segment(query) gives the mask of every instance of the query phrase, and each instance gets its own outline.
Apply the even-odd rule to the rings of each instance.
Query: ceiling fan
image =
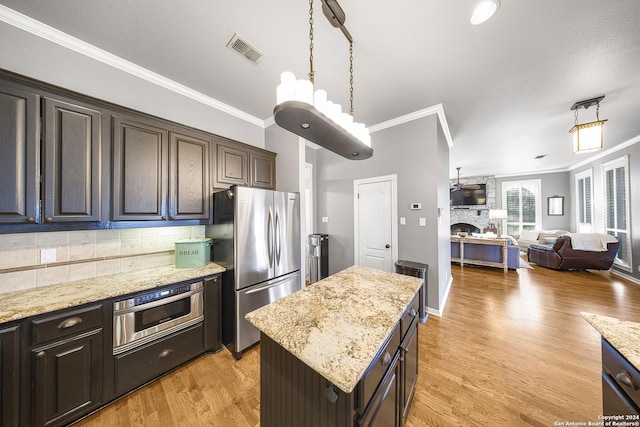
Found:
[[[450,187],[450,192],[457,191],[464,189],[478,189],[481,187],[477,184],[461,184],[460,181],[460,171],[461,167],[457,167],[457,182]]]

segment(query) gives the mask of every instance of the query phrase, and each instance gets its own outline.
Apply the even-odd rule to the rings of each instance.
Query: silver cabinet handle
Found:
[[[171,349],[165,349],[160,353],[158,357],[159,359],[163,359],[169,356],[173,353],[173,350]]]
[[[410,315],[412,316],[416,316],[417,313],[415,309],[411,309],[410,311]]]
[[[633,389],[633,390],[637,390],[637,387],[629,373],[623,370],[617,374],[615,378],[620,382],[625,385]]]
[[[389,352],[386,352],[383,357],[381,361],[381,364],[384,366],[390,365],[392,360],[392,358]]]
[[[73,317],[67,319],[63,321],[58,325],[58,329],[65,329],[73,327],[81,323],[82,323],[82,319],[79,317]]]
[[[46,355],[45,351],[39,351],[36,355],[36,357],[41,359],[42,358]]]

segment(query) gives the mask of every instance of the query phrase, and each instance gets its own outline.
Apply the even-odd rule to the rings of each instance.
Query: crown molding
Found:
[[[22,30],[71,50],[75,52],[103,63],[129,74],[213,108],[259,127],[265,128],[265,121],[220,101],[133,63],[54,28],[0,4],[0,20]]]
[[[371,133],[377,132],[388,128],[396,126],[431,115],[437,114],[443,131],[448,144],[449,148],[453,148],[453,142],[442,104],[436,104],[436,105],[419,110],[375,125],[370,126],[369,129]]]

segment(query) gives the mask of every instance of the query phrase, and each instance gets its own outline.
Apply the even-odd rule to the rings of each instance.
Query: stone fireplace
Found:
[[[451,235],[455,235],[459,232],[466,232],[470,234],[473,233],[480,233],[482,230],[475,226],[471,224],[465,223],[455,223],[450,226]]]
[[[478,177],[460,178],[460,183],[465,184],[486,184],[487,198],[487,202],[486,206],[463,206],[450,208],[450,215],[451,233],[454,234],[459,231],[463,231],[479,233],[491,223],[489,216],[489,210],[495,208],[496,204],[496,181],[494,176],[480,176]],[[451,185],[457,182],[457,179],[449,181]],[[465,229],[454,230],[454,226]],[[476,228],[471,231],[466,230],[472,227]]]

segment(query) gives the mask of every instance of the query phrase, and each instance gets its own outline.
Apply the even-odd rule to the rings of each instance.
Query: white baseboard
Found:
[[[442,314],[444,311],[445,306],[448,299],[448,296],[451,289],[452,283],[453,280],[451,275],[450,274],[449,279],[445,292],[442,299],[440,303],[440,309],[437,310],[430,307],[427,307],[427,312],[438,317],[442,317]]]
[[[617,270],[612,269],[608,270],[613,274],[619,276],[636,284],[640,285],[640,279],[638,279],[632,276],[626,274]]]

